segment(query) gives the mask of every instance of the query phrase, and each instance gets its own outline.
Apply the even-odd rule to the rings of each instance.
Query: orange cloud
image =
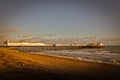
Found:
[[[20,28],[14,27],[10,27],[12,28],[2,28],[0,31],[0,32],[5,33],[17,32],[20,31]]]
[[[10,27],[6,26],[8,27],[1,25],[0,26],[0,42],[2,42],[7,39],[10,39],[11,34],[17,32],[21,31],[20,28],[16,27]]]

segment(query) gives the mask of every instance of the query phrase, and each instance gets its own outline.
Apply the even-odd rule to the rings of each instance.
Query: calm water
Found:
[[[73,50],[66,50],[52,51],[43,51],[42,53],[38,52],[36,53],[38,54],[42,54],[56,56],[65,57],[78,59],[86,61],[90,61],[103,63],[114,64],[120,65],[120,46],[107,46],[109,47],[101,48],[87,49]]]

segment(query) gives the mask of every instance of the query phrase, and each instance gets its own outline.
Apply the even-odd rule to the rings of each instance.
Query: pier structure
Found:
[[[4,46],[55,46],[53,47],[57,46],[55,47],[59,46],[57,47],[62,46],[84,46],[81,44],[58,44],[60,43],[56,44],[49,44],[36,42],[11,42],[8,40],[4,42]]]
[[[38,43],[33,42],[35,43],[30,42],[32,43],[28,42],[11,42],[7,40],[7,41],[4,42],[4,46],[1,47],[3,47],[14,48],[20,51],[31,52],[37,52],[47,50],[69,50],[67,49],[72,50],[86,48],[100,48],[105,47],[102,45],[104,44],[100,42],[98,43],[94,43],[93,45],[93,43],[81,45],[82,44],[52,44]]]

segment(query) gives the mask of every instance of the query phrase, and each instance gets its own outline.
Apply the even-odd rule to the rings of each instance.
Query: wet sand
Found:
[[[77,60],[65,58],[57,57],[42,55],[26,53],[17,51],[18,50],[4,48],[0,48],[0,80],[120,80],[120,66],[116,65],[114,65],[99,63],[89,62]]]

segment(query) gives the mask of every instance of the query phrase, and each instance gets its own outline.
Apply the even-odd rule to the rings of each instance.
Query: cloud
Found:
[[[55,34],[50,33],[48,34],[44,34],[44,36],[49,37],[55,36]]]
[[[36,42],[37,41],[38,42],[39,40],[40,42],[42,38],[40,37],[32,37],[28,38],[25,38],[19,39],[18,43],[19,42]]]
[[[6,40],[8,37],[8,35],[6,34],[0,34],[0,41]]]
[[[15,27],[11,28],[9,28],[5,31],[12,32],[19,32],[21,30],[19,28]]]
[[[41,41],[42,37],[40,35],[31,33],[24,33],[19,36],[18,37],[18,42],[36,42]]]
[[[106,45],[120,45],[120,38],[104,38],[90,37],[84,37],[82,38],[65,38],[51,39],[44,39],[43,42],[48,43],[63,43],[64,44],[69,43],[67,44],[74,43],[78,43],[78,44],[82,43],[85,44],[92,43],[96,42],[94,43],[98,42],[102,42]]]
[[[2,42],[7,39],[12,39],[9,37],[13,34],[12,33],[20,32],[21,31],[20,28],[16,27],[11,27],[0,25],[0,45],[1,43]]]
[[[15,27],[11,27],[9,28],[2,28],[0,31],[0,33],[6,33],[19,32],[20,30],[20,28]]]
[[[24,33],[22,37],[25,38],[32,37],[33,34],[25,33],[25,35]]]
[[[7,35],[4,34],[0,34],[0,38],[3,38]]]
[[[120,45],[120,38],[104,38],[100,40],[105,43],[107,45]]]

